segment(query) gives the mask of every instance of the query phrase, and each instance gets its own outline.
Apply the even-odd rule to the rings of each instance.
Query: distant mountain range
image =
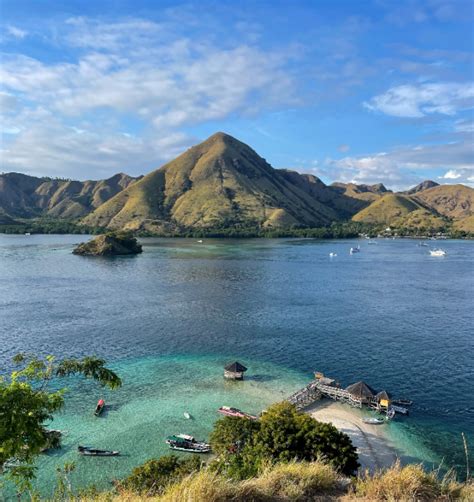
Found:
[[[81,182],[77,181],[34,177],[16,173],[0,174],[0,225],[11,225],[20,220],[45,217],[73,220],[92,227],[120,228],[153,233],[185,232],[190,230],[223,229],[232,227],[243,228],[278,229],[293,227],[319,227],[350,220],[375,225],[387,225],[402,229],[437,231],[449,227],[474,233],[473,189],[462,185],[440,185],[432,181],[426,181],[403,193],[393,193],[382,184],[364,185],[337,183],[328,186],[315,176],[282,169],[275,169],[247,145],[224,133],[216,133],[201,144],[194,146],[172,161],[143,177],[134,178],[124,174],[118,174],[106,180]]]

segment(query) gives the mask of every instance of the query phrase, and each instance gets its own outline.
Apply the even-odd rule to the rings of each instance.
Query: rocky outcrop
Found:
[[[73,254],[87,256],[112,256],[138,254],[142,252],[142,246],[138,243],[136,238],[127,233],[121,232],[112,232],[97,237],[88,242],[79,244],[73,251]]]

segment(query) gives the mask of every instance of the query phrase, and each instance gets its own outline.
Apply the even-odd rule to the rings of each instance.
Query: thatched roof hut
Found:
[[[229,364],[224,368],[224,377],[228,379],[241,380],[242,380],[244,376],[244,372],[246,372],[247,368],[243,365],[237,361],[234,362]]]
[[[383,400],[389,401],[391,400],[391,396],[390,395],[387,391],[383,390],[379,392],[375,395],[377,402],[379,402]]]
[[[371,400],[376,396],[376,391],[363,381],[359,381],[347,387],[346,390],[354,397],[361,400],[362,402],[366,402]]]

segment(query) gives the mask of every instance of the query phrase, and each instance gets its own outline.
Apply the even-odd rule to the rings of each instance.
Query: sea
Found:
[[[187,433],[206,440],[222,405],[237,407],[256,414],[310,382],[315,370],[335,379],[343,386],[362,380],[375,389],[413,400],[409,416],[401,417],[384,426],[403,461],[421,462],[431,469],[456,469],[460,478],[466,477],[466,460],[462,432],[466,438],[472,467],[474,446],[474,242],[461,240],[423,241],[413,239],[339,240],[281,239],[189,239],[143,238],[143,254],[110,258],[73,256],[74,246],[90,237],[74,235],[0,235],[0,374],[7,375],[13,368],[11,357],[20,352],[60,358],[99,355],[123,378],[123,387],[114,391],[104,389],[93,382],[75,377],[60,382],[67,390],[64,408],[48,426],[64,431],[63,448],[40,455],[35,485],[44,497],[53,494],[57,468],[70,461],[76,464],[70,479],[75,490],[93,485],[104,490],[145,460],[170,453],[164,439],[172,433]],[[78,444],[121,451],[121,457],[107,458],[80,457],[77,453]],[[244,382],[224,381],[223,366],[237,360],[248,368]],[[104,398],[108,407],[101,417],[92,415],[98,398]],[[440,247],[448,253],[443,257],[431,257],[428,250]],[[360,245],[360,252],[350,255],[350,248]]]

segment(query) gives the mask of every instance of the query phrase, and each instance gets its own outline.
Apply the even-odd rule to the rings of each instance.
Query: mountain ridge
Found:
[[[227,134],[218,132],[147,175],[134,178],[121,172],[105,180],[81,181],[33,177],[19,173],[0,174],[0,225],[9,225],[17,219],[23,219],[47,217],[73,220],[90,227],[131,230],[156,234],[185,232],[193,229],[252,228],[268,229],[289,228],[314,228],[349,221],[374,225],[394,225],[400,227],[439,229],[451,225],[463,231],[473,231],[473,189],[462,185],[443,185],[427,180],[404,192],[393,192],[380,183],[372,185],[336,182],[328,186],[316,176],[287,169],[275,169],[249,146]]]

